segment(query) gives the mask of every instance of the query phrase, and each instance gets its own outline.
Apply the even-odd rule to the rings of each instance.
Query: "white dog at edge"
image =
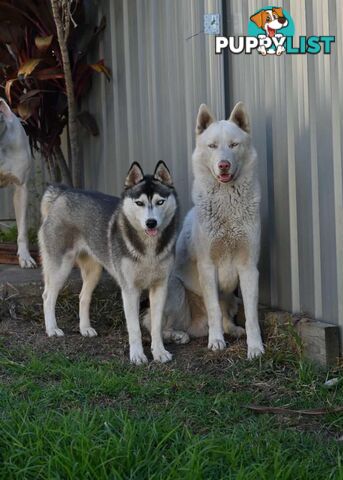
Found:
[[[185,331],[192,337],[208,336],[208,348],[212,350],[221,350],[225,348],[224,332],[236,336],[244,335],[244,329],[235,325],[232,319],[237,310],[236,299],[233,293],[239,281],[243,299],[246,321],[246,333],[249,360],[264,353],[258,318],[258,283],[259,273],[257,268],[260,246],[260,189],[257,172],[257,155],[251,140],[249,119],[244,105],[240,101],[234,108],[228,121],[224,120],[216,121],[205,104],[200,106],[196,123],[196,145],[192,159],[194,176],[193,195],[194,206],[187,215],[176,245],[176,259],[175,266],[170,278],[168,295],[164,313],[164,331],[177,329]],[[149,327],[149,311],[145,318],[145,323]]]
[[[17,239],[18,249],[17,254],[19,259],[19,263],[22,268],[32,268],[36,267],[36,263],[29,253],[27,233],[27,219],[28,193],[27,184],[32,164],[32,158],[28,138],[23,128],[19,119],[10,109],[6,102],[0,97],[0,187],[5,187],[9,185],[14,185],[15,189],[14,194],[14,204],[18,235]]]

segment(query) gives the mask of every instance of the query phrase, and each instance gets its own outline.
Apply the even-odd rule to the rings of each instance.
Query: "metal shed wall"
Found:
[[[100,19],[106,15],[107,26],[97,49],[92,54],[94,60],[104,58],[112,72],[112,79],[109,83],[104,77],[96,77],[88,102],[89,110],[95,114],[101,133],[99,137],[83,137],[82,142],[83,157],[85,162],[85,183],[88,188],[96,188],[109,193],[119,194],[130,163],[135,160],[140,162],[147,171],[151,171],[159,159],[163,159],[171,169],[176,183],[183,211],[190,206],[190,188],[192,181],[190,159],[193,146],[196,113],[201,102],[207,102],[218,116],[224,115],[224,97],[223,58],[214,54],[214,38],[199,33],[203,28],[203,13],[208,12],[221,12],[221,0],[174,0],[170,1],[150,0],[102,0],[92,14]]]
[[[264,291],[264,301],[269,304],[296,312],[308,312],[316,318],[343,326],[343,191],[342,187],[343,97],[343,33],[342,28],[343,2],[331,0],[284,0],[282,5],[291,15],[295,23],[295,35],[336,35],[336,40],[331,55],[287,55],[262,57],[256,52],[251,55],[229,55],[227,83],[232,104],[239,99],[245,100],[252,117],[253,137],[260,159],[261,177],[264,200],[262,209],[264,230],[264,258],[269,257],[263,272],[265,283],[269,277],[269,292]],[[228,35],[246,35],[249,17],[261,8],[266,7],[266,2],[255,0],[244,1],[233,0],[226,2]]]

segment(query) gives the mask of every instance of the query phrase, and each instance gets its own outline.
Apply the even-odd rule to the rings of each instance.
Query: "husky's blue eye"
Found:
[[[230,149],[231,147],[231,149],[236,147],[240,144],[234,142],[230,144],[229,147]]]
[[[164,204],[165,202],[165,200],[163,199],[159,200],[156,202],[156,205],[160,206]]]
[[[218,146],[214,143],[210,144],[207,146],[212,149],[216,149],[217,147]]]
[[[136,201],[136,203],[135,201],[136,205],[141,207],[145,205],[144,204],[142,201]]]

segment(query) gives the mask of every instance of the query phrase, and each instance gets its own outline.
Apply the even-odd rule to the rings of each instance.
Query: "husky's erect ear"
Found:
[[[162,183],[167,185],[169,186],[173,186],[173,181],[169,170],[164,161],[160,160],[157,164],[154,173],[154,178]]]
[[[199,109],[196,122],[196,134],[198,135],[208,128],[210,124],[214,122],[215,120],[213,116],[209,110],[206,104],[201,104],[199,108]]]
[[[243,102],[242,103],[241,101],[236,104],[231,113],[229,120],[230,121],[236,124],[240,128],[247,133],[250,134],[250,124],[249,117],[247,113],[246,108]]]
[[[134,186],[143,180],[144,175],[142,169],[138,163],[137,162],[133,162],[128,172],[125,182],[125,188],[130,188]]]
[[[11,119],[12,115],[13,115],[11,110],[10,108],[4,99],[0,98],[0,111],[7,119]]]

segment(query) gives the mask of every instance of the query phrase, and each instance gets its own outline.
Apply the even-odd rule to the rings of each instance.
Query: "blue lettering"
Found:
[[[335,42],[335,36],[322,36],[318,38],[322,41],[324,45],[324,53],[327,54],[331,53],[331,43]]]
[[[286,40],[286,52],[289,53],[299,53],[299,49],[293,47],[293,37],[289,37],[289,35]]]
[[[304,54],[306,53],[306,37],[304,36],[300,36],[299,39],[299,53]]]
[[[321,51],[321,47],[319,43],[320,39],[320,37],[316,36],[310,36],[312,37],[308,37],[308,44],[307,53],[316,54],[317,54]]]

